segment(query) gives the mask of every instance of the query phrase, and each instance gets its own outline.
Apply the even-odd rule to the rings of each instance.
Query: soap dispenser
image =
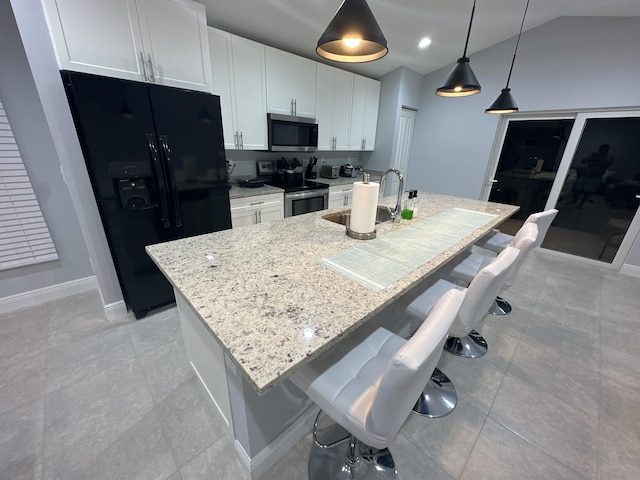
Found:
[[[412,190],[413,191],[409,191],[409,195],[408,199],[405,203],[401,216],[402,216],[402,219],[409,220],[413,219],[413,205],[414,191]]]

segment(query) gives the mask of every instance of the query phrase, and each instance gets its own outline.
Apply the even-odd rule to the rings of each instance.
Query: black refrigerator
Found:
[[[228,184],[219,97],[205,93],[81,73],[62,71],[62,77],[95,196],[126,304],[137,318],[141,318],[151,310],[175,302],[172,287],[146,253],[144,247],[148,245],[231,228]]]

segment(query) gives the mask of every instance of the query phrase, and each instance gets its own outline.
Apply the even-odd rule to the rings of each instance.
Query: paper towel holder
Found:
[[[370,240],[376,238],[376,232],[375,228],[372,232],[362,233],[356,232],[350,229],[350,218],[348,218],[346,226],[346,234],[351,238],[359,240]],[[357,173],[363,175],[363,183],[369,183],[370,179],[370,174],[366,172],[362,171]]]

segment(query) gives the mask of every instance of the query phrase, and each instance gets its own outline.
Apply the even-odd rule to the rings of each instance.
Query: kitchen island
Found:
[[[272,465],[308,431],[315,411],[313,404],[287,378],[298,368],[324,352],[366,322],[390,307],[445,263],[517,211],[518,207],[455,197],[418,192],[418,217],[410,222],[380,224],[376,228],[379,238],[453,208],[459,208],[496,215],[491,220],[387,288],[376,293],[320,265],[318,261],[363,242],[345,236],[345,227],[321,218],[332,211],[326,210],[267,223],[183,239],[147,247],[148,253],[174,287],[188,356],[196,372],[229,426],[241,464],[256,478]],[[388,197],[382,202],[391,206],[396,200]]]

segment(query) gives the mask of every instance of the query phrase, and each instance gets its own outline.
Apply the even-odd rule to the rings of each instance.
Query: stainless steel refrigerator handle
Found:
[[[166,184],[159,158],[158,151],[155,145],[152,134],[147,134],[148,147],[152,161],[152,171],[155,183],[158,187],[162,217],[163,228],[170,228],[168,207],[166,195]]]
[[[144,56],[142,51],[140,51],[140,62],[141,62],[143,78],[144,78],[145,82],[148,81],[148,77],[146,69],[146,63],[144,59]]]
[[[154,69],[151,55],[152,54],[148,53],[148,61],[150,73],[150,78],[152,83],[156,83],[155,80]]]
[[[167,135],[160,135],[160,140],[163,151],[168,173],[169,183],[169,187],[173,201],[175,214],[175,227],[182,227],[181,215],[175,173],[172,162],[170,149],[168,145]]]

